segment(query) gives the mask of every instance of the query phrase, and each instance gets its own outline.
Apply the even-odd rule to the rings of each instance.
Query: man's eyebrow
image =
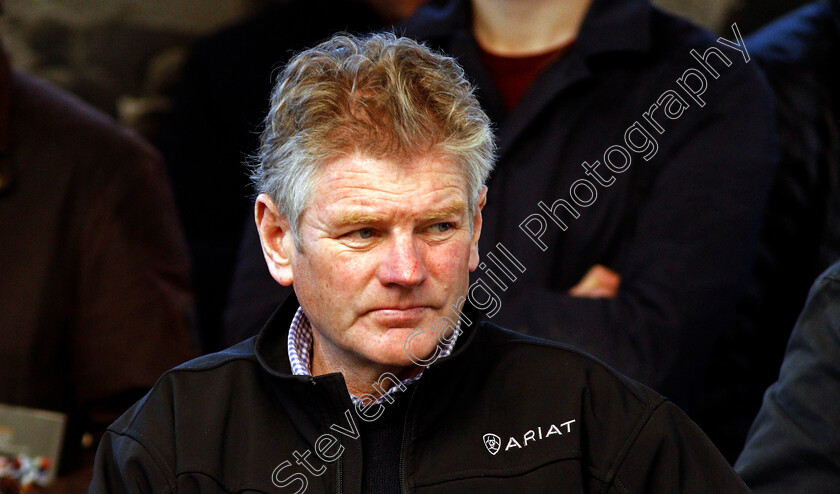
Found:
[[[365,212],[349,211],[340,214],[336,219],[334,223],[336,227],[341,228],[354,225],[367,224],[374,224],[382,221],[386,219],[384,215]],[[420,215],[417,219],[421,222],[431,222],[444,220],[453,216],[466,213],[466,204],[460,200],[454,202],[442,209],[424,214]]]
[[[339,227],[351,226],[352,225],[377,223],[383,220],[385,216],[368,213],[349,211],[351,212],[344,212],[339,215],[335,221],[335,225]]]
[[[457,200],[441,210],[433,211],[427,214],[421,215],[419,219],[422,222],[429,222],[433,221],[444,220],[453,216],[466,213],[466,204],[463,201]]]

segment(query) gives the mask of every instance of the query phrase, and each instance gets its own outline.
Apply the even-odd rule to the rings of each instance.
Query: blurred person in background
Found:
[[[642,0],[579,0],[559,3],[546,0],[453,0],[444,7],[424,7],[406,24],[406,34],[429,42],[458,58],[479,87],[479,97],[499,129],[500,159],[491,183],[482,247],[486,250],[501,241],[529,268],[507,291],[499,290],[501,303],[497,322],[526,333],[567,343],[584,350],[671,398],[694,417],[703,398],[703,377],[712,344],[729,328],[748,272],[770,184],[777,162],[772,93],[746,48],[736,25],[717,37]],[[695,85],[703,94],[697,99],[682,90]],[[543,248],[533,245],[538,235]]]
[[[49,488],[51,492],[70,494],[88,492],[95,442],[106,426],[149,389],[162,371],[195,355],[188,337],[195,313],[188,275],[188,257],[162,161],[150,146],[81,101],[37,79],[11,70],[6,54],[0,52],[0,336],[0,404],[58,411],[68,416],[59,480]],[[2,429],[14,442],[25,441],[34,431]]]

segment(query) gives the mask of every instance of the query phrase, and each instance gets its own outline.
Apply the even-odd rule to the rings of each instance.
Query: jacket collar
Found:
[[[308,377],[306,376],[293,376],[286,343],[292,319],[299,306],[296,296],[292,292],[281,305],[277,307],[261,330],[256,340],[255,347],[256,356],[262,367],[271,374],[278,377]]]
[[[293,292],[286,299],[273,313],[256,338],[255,348],[256,358],[265,371],[276,377],[304,382],[313,379],[308,376],[297,376],[292,374],[287,345],[288,335],[292,319],[299,306],[296,296]],[[449,361],[457,358],[464,353],[474,339],[481,319],[481,313],[474,309],[471,304],[465,302],[464,309],[465,320],[469,320],[471,324],[462,323],[461,328],[463,333],[459,338],[451,354],[444,358],[439,359],[439,362]]]

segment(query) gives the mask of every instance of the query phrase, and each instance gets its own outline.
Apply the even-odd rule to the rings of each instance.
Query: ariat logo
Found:
[[[484,444],[488,451],[491,455],[495,455],[499,452],[501,445],[501,439],[498,435],[490,433],[486,433],[483,437]]]
[[[510,436],[505,444],[504,451],[514,448],[522,449],[530,444],[550,437],[554,435],[560,436],[570,433],[575,420],[574,419],[558,425],[552,423],[545,431],[541,426],[534,429],[529,430],[521,436],[521,442],[519,436]],[[486,433],[483,437],[483,441],[486,448],[491,455],[495,455],[502,449],[502,440],[500,436],[492,433]]]

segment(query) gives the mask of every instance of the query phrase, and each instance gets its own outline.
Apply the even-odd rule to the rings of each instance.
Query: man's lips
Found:
[[[392,323],[410,323],[419,320],[424,316],[426,311],[432,308],[429,306],[421,306],[415,305],[413,306],[405,306],[383,307],[370,310],[368,314],[377,319],[383,320]]]

